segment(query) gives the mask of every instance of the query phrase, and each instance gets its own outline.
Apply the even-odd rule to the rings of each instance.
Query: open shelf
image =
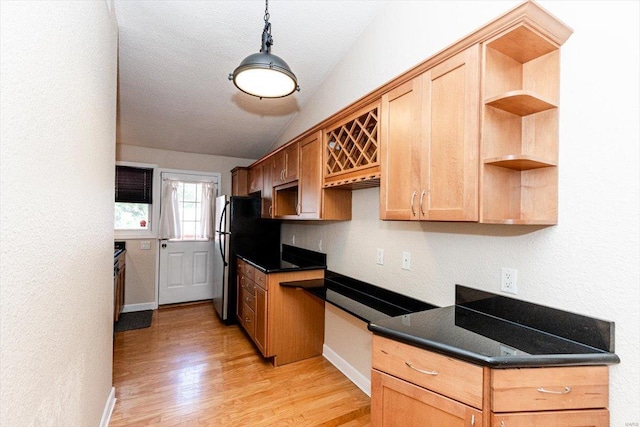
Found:
[[[501,157],[497,157],[489,158],[484,160],[485,164],[497,166],[509,169],[522,171],[553,166],[557,166],[557,162],[551,162],[547,160],[528,155],[520,155],[509,155]]]
[[[482,109],[482,145],[480,222],[496,224],[551,225],[557,224],[558,171],[558,111],[560,54],[558,46],[525,22],[502,33],[485,43],[483,61],[484,105]]]
[[[515,90],[489,99],[485,101],[485,104],[522,117],[548,110],[553,108],[557,108],[557,105],[546,100],[531,91],[525,90]]]

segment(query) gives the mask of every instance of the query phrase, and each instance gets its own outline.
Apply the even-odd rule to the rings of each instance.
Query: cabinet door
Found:
[[[262,169],[263,186],[262,191],[261,198],[262,196],[261,213],[263,218],[273,218],[273,177],[275,164],[273,159],[269,159],[264,162]]]
[[[263,186],[262,169],[262,163],[254,166],[249,169],[248,178],[249,176],[249,190],[248,188],[249,193],[254,193],[262,190]]]
[[[319,219],[321,210],[321,187],[322,177],[321,162],[322,158],[321,153],[322,132],[318,131],[300,142],[300,147],[298,189],[298,200],[297,213],[300,218],[311,219]]]
[[[384,220],[419,220],[418,210],[420,183],[420,142],[421,96],[421,78],[418,77],[383,95],[381,103],[381,120],[380,127],[381,157],[380,218]]]
[[[439,64],[422,75],[422,109],[421,180],[422,184],[419,197],[420,218],[431,220],[460,221],[478,221],[479,88],[479,46],[476,45]]]
[[[610,422],[608,409],[598,409],[595,410],[555,411],[529,412],[498,414],[491,414],[491,427],[543,427],[552,426],[575,427],[608,427]]]
[[[244,285],[244,281],[246,280],[245,276],[241,274],[237,274],[237,299],[236,316],[241,325],[243,324],[244,316],[243,310],[244,304],[242,298]]]
[[[285,150],[285,157],[284,182],[289,182],[294,181],[298,179],[299,169],[299,145],[297,142],[292,144],[287,148]]]
[[[263,355],[267,354],[266,344],[267,342],[267,292],[259,286],[255,286],[255,333],[254,338],[257,346]]]
[[[480,411],[438,394],[378,371],[372,370],[371,426],[376,427],[439,427],[443,426],[452,427],[482,427],[482,416]]]

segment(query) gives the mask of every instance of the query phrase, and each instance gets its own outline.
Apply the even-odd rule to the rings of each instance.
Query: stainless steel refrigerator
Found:
[[[261,202],[260,198],[234,196],[230,197],[225,195],[216,198],[216,219],[215,244],[217,253],[214,257],[214,281],[213,286],[214,290],[213,303],[216,311],[223,321],[228,324],[236,323],[236,307],[237,295],[236,272],[236,254],[240,254],[257,260],[279,256],[280,248],[280,222],[275,220],[261,218]]]

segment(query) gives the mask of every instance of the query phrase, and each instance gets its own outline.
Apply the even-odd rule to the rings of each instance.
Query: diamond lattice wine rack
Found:
[[[325,148],[324,152],[325,158],[324,187],[345,186],[353,188],[361,188],[379,186],[380,172],[379,157],[378,126],[379,104],[365,107],[342,121],[327,128],[331,129],[325,132]]]

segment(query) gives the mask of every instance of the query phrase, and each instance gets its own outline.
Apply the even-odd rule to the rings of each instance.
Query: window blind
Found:
[[[116,166],[115,183],[115,202],[152,204],[152,199],[153,169],[147,168],[142,168],[126,166]]]

